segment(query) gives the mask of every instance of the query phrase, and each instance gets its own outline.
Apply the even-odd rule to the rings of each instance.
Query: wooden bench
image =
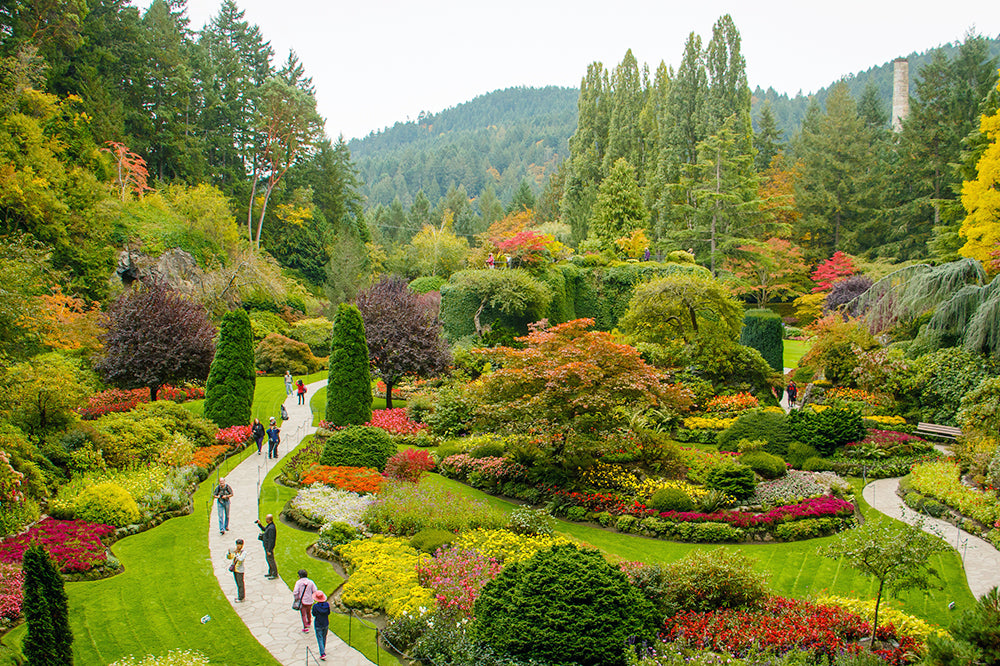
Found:
[[[961,429],[956,427],[920,422],[915,430],[915,434],[920,435],[927,435],[950,439],[955,439],[962,434]]]

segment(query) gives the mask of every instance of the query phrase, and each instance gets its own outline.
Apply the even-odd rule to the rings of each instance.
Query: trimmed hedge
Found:
[[[765,479],[775,479],[787,475],[787,468],[784,461],[781,457],[770,454],[764,451],[751,451],[741,455],[738,459],[740,463],[749,467],[755,472]]]
[[[397,452],[397,447],[390,434],[380,428],[364,426],[353,426],[334,432],[327,441],[320,458],[320,464],[331,466],[344,466],[373,468],[383,471],[389,458]]]
[[[365,424],[371,420],[373,400],[369,356],[363,319],[360,311],[356,305],[340,303],[334,323],[331,343],[327,392],[326,421],[337,426]],[[384,468],[385,460],[379,468]]]
[[[221,325],[219,342],[210,368],[205,392],[204,415],[220,428],[248,424],[251,420],[256,378],[255,365],[255,354],[251,321],[243,308],[226,313]]]
[[[788,430],[795,439],[816,448],[822,456],[829,456],[839,447],[850,442],[862,441],[866,435],[866,429],[861,415],[853,410],[831,407],[818,412],[802,409],[792,411],[788,416]]]
[[[743,326],[740,337],[741,344],[758,350],[771,367],[778,372],[783,372],[783,323],[781,317],[776,313],[767,309],[751,309],[744,312]]]

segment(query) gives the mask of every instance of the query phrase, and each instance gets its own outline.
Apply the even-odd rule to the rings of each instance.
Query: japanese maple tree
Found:
[[[801,295],[808,269],[804,261],[802,250],[789,241],[777,238],[771,238],[764,242],[743,245],[738,248],[741,254],[726,259],[726,269],[733,273],[736,281],[731,288],[734,293],[739,295],[750,294],[756,300],[758,307],[764,307],[775,298],[784,297],[795,297]]]
[[[831,290],[834,283],[858,272],[858,268],[854,265],[851,257],[838,250],[834,253],[832,257],[818,265],[811,276],[816,285],[812,290],[813,294]]]

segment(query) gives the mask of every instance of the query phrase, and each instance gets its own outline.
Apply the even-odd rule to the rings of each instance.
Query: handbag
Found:
[[[302,596],[300,592],[300,595],[293,599],[292,609],[297,611],[301,609],[302,605]],[[303,590],[304,592],[304,587]]]
[[[228,570],[231,572],[235,572],[235,560],[233,563],[232,562],[228,568]]]

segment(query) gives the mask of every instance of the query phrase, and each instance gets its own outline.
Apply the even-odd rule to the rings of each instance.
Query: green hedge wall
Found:
[[[758,350],[771,367],[778,372],[783,372],[783,323],[781,317],[773,311],[766,309],[751,309],[744,312],[744,324],[741,332],[740,343]]]

